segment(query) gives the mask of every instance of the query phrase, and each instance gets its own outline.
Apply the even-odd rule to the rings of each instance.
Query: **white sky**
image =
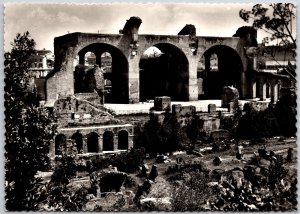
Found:
[[[114,34],[119,32],[123,27],[127,19],[133,16],[137,16],[141,18],[143,22],[140,27],[139,34],[158,34],[175,35],[187,24],[191,24],[195,25],[198,36],[232,36],[240,26],[249,25],[239,17],[239,9],[251,9],[253,5],[248,3],[240,4],[235,3],[217,4],[206,4],[202,3],[194,4],[132,4],[120,3],[118,4],[39,4],[5,4],[4,31],[4,45],[5,51],[11,50],[10,44],[18,33],[22,33],[28,30],[37,44],[36,49],[40,49],[45,48],[53,51],[53,43],[54,37],[63,35],[69,32],[108,33]],[[259,32],[258,40],[260,43],[262,36]]]

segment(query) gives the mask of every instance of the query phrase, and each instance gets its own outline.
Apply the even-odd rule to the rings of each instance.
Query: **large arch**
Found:
[[[189,100],[189,63],[187,58],[184,52],[179,48],[172,44],[168,43],[160,43],[153,45],[153,46],[159,49],[162,53],[159,57],[141,57],[139,64],[140,70],[140,101],[144,101],[148,99],[154,99],[155,96],[170,96],[173,101],[185,101]]]
[[[204,71],[198,75],[198,79],[203,80],[203,84],[199,91],[204,92],[204,99],[221,99],[222,91],[224,86],[233,86],[237,88],[240,93],[242,88],[241,83],[241,79],[243,70],[243,66],[241,58],[236,50],[228,46],[222,45],[215,45],[206,50],[203,55],[205,59],[204,66]],[[218,61],[216,63],[217,66],[211,66],[212,55],[217,57],[213,59]]]
[[[105,131],[103,135],[103,151],[113,151],[114,149],[114,136],[113,132],[109,131]]]
[[[99,137],[97,133],[93,132],[92,132],[88,135],[87,140],[87,149],[88,153],[98,153],[99,151],[98,143],[98,139]]]
[[[81,49],[78,53],[79,61],[79,65],[75,67],[74,76],[74,83],[75,93],[81,93],[85,91],[78,87],[78,86],[82,80],[80,73],[88,74],[92,72],[94,68],[87,69],[84,65],[83,67],[84,61],[84,57],[87,52],[91,52],[95,54],[96,58],[96,64],[101,67],[101,55],[104,53],[109,53],[111,57],[111,71],[104,73],[104,78],[111,81],[111,93],[106,96],[106,102],[117,103],[125,103],[123,104],[129,103],[129,89],[128,70],[129,68],[127,59],[121,50],[114,46],[109,44],[103,43],[93,43]],[[93,78],[90,82],[93,84]]]

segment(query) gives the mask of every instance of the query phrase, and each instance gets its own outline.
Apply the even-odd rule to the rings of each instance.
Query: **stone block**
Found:
[[[228,105],[228,112],[233,113],[235,113],[237,109],[237,105],[233,102],[229,102]]]
[[[216,129],[218,130],[213,130],[211,133],[210,138],[212,142],[217,141],[224,139],[228,139],[230,138],[230,134],[228,130],[222,129]]]
[[[173,105],[172,106],[172,114],[178,116],[186,117],[188,116],[192,116],[196,111],[196,107],[191,105],[189,106],[183,106],[180,104],[175,104]]]
[[[208,107],[208,113],[216,113],[216,105],[214,104],[209,104]]]
[[[160,97],[155,97],[154,104],[154,109],[157,111],[166,111],[171,109],[171,98],[167,96],[162,96]]]
[[[226,86],[223,88],[222,97],[222,106],[223,108],[227,108],[229,107],[229,103],[232,102],[237,105],[238,105],[239,93],[237,89],[231,86]]]

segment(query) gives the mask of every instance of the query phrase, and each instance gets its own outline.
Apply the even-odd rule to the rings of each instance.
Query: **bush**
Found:
[[[88,171],[91,172],[101,170],[108,167],[110,165],[117,167],[118,171],[120,171],[128,173],[132,173],[136,172],[143,163],[146,156],[144,148],[140,148],[138,149],[132,148],[129,152],[125,152],[118,154],[105,157],[102,159],[92,161],[88,161],[87,164]]]
[[[193,146],[196,142],[198,137],[198,117],[194,114],[189,117],[185,118],[187,125],[182,125],[179,119],[174,115],[169,112],[165,112],[164,115],[158,116],[150,113],[150,119],[142,127],[141,123],[135,130],[135,142],[137,146],[143,146],[146,150],[146,152],[154,154],[159,153],[167,153],[175,151],[179,149],[185,150],[189,149],[191,150]],[[159,117],[163,117],[163,121],[160,121]]]
[[[280,135],[280,129],[276,116],[276,112],[274,108],[270,107],[263,111],[258,111],[254,109],[249,107],[250,108],[240,119],[237,128],[237,135],[239,138],[246,139],[251,139],[255,138],[257,139],[265,137],[271,137]]]
[[[5,179],[6,183],[5,188],[6,193],[5,200],[6,209],[9,211],[29,211],[35,209],[34,204],[39,193],[35,192],[39,187],[35,177],[38,170],[46,170],[49,166],[49,146],[55,134],[55,127],[53,124],[53,116],[49,111],[38,106],[38,97],[36,91],[31,83],[31,78],[29,70],[30,57],[35,53],[35,42],[30,37],[29,31],[22,35],[18,33],[12,44],[12,49],[9,53],[5,53],[4,69],[5,77],[5,126],[6,130],[5,137]]]
[[[56,165],[53,173],[51,177],[51,182],[54,183],[65,185],[67,185],[68,184],[70,179],[76,176],[76,166],[75,159],[73,156],[69,156],[64,154],[62,157],[57,157],[56,160]]]
[[[202,211],[204,210],[203,206],[205,205],[206,201],[208,198],[213,196],[213,194],[211,190],[207,185],[209,181],[208,177],[205,173],[199,172],[191,172],[193,173],[184,174],[185,178],[183,182],[178,188],[174,187],[172,195],[173,197],[173,210],[177,212],[192,211]]]
[[[88,198],[87,197],[88,193],[88,189],[87,188],[83,186],[75,191],[70,189],[65,186],[57,185],[59,186],[50,186],[49,190],[48,191],[48,196],[46,200],[46,211],[82,211],[83,206],[88,202]]]

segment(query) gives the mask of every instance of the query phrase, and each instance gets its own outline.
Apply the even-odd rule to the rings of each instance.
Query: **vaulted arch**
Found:
[[[104,132],[103,137],[103,151],[113,151],[114,149],[114,136],[113,132],[109,131],[105,131],[107,132]]]
[[[88,153],[98,153],[99,151],[98,143],[98,139],[99,137],[97,133],[93,132],[92,132],[88,135],[87,142],[87,147]]]
[[[129,91],[128,68],[128,61],[122,51],[116,47],[112,45],[104,43],[94,43],[88,45],[81,49],[78,53],[79,60],[79,64],[75,67],[74,76],[74,83],[75,93],[93,92],[92,88],[88,86],[85,88],[90,88],[89,92],[83,88],[85,87],[79,87],[84,78],[88,83],[86,84],[97,84],[95,74],[94,77],[94,81],[86,78],[86,75],[95,73],[96,69],[92,67],[87,67],[83,65],[84,57],[87,52],[91,52],[95,54],[95,64],[100,67],[104,64],[101,61],[104,53],[109,54],[111,59],[110,58],[110,63],[111,63],[109,72],[105,69],[101,69],[101,73],[102,71],[105,79],[111,82],[111,90],[106,95],[105,99],[106,103],[129,103]],[[88,75],[93,76],[94,75]]]
[[[222,90],[224,86],[232,86],[236,87],[241,94],[241,78],[243,70],[243,66],[241,58],[236,50],[228,46],[224,45],[215,45],[206,50],[203,55],[204,61],[204,70],[197,75],[199,80],[197,81],[200,82],[203,80],[202,88],[199,87],[199,92],[204,93],[205,99],[221,99]]]
[[[82,134],[81,134],[78,132],[76,132],[76,133],[72,135],[72,138],[75,142],[77,151],[79,154],[83,153],[83,138]]]
[[[118,134],[118,149],[121,150],[127,150],[128,148],[128,132],[125,130],[121,130]]]
[[[156,56],[151,55],[141,57],[139,65],[140,69],[140,101],[144,101],[148,99],[154,99],[155,96],[170,96],[173,101],[185,101],[189,100],[189,63],[187,58],[185,54],[181,49],[174,45],[169,43],[158,43],[149,48],[155,47],[160,50],[162,53]]]

